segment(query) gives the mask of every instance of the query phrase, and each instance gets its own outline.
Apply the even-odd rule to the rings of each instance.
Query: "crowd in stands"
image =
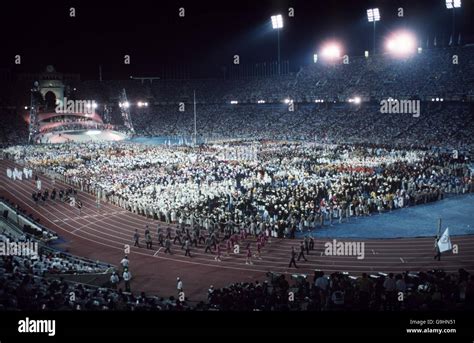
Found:
[[[386,55],[378,55],[367,58],[350,56],[347,65],[342,60],[332,65],[322,61],[301,68],[297,73],[279,76],[266,76],[243,79],[173,80],[163,80],[84,81],[74,86],[77,91],[70,95],[71,99],[93,99],[100,104],[107,104],[111,112],[103,114],[107,124],[124,125],[118,104],[121,91],[126,89],[130,103],[145,101],[150,102],[150,107],[131,106],[133,124],[138,135],[159,136],[188,136],[194,133],[193,116],[193,95],[196,90],[198,135],[205,141],[228,138],[324,139],[336,142],[365,141],[385,143],[402,142],[416,142],[421,136],[423,144],[472,144],[473,118],[469,103],[461,104],[474,95],[474,46],[464,46],[427,50],[402,59]],[[21,111],[2,107],[0,126],[0,144],[26,142],[27,136],[25,120],[18,118]],[[388,98],[399,99],[419,99],[423,101],[420,116],[415,118],[409,114],[381,114],[379,102]],[[357,95],[365,105],[355,106],[346,102]],[[444,99],[441,103],[431,103],[431,99]],[[238,101],[238,105],[231,106],[230,101]],[[17,116],[12,120],[8,120],[11,115]],[[316,104],[314,100],[325,101]],[[285,99],[289,104],[283,105]]]
[[[24,118],[20,116],[16,109],[8,108],[0,108],[0,147],[5,147],[9,145],[16,144],[23,144],[28,142],[28,125]]]
[[[455,273],[449,274],[439,270],[424,272],[407,272],[394,275],[382,273],[370,274],[364,273],[359,277],[337,272],[329,275],[316,271],[313,277],[305,277],[290,283],[284,275],[272,276],[270,280],[262,282],[239,282],[217,290],[211,285],[208,292],[208,300],[193,304],[187,299],[181,301],[173,296],[166,299],[158,296],[149,296],[144,293],[136,294],[115,289],[94,287],[67,281],[60,277],[55,279],[37,276],[21,267],[21,263],[10,257],[0,257],[0,310],[65,310],[80,311],[89,310],[102,311],[125,310],[152,311],[184,311],[188,310],[207,311],[327,311],[356,310],[387,311],[468,310],[474,308],[474,276],[462,269]]]
[[[156,309],[170,310],[176,307],[182,308],[182,304],[177,304],[173,299],[166,300],[155,297],[147,297],[143,294],[135,295],[127,292],[117,291],[107,288],[100,288],[67,281],[58,274],[53,278],[40,277],[20,268],[21,264],[17,263],[12,258],[1,256],[0,261],[0,310],[28,310],[32,311],[45,310],[113,310]]]
[[[249,104],[225,105],[197,105],[197,134],[201,141],[207,142],[231,139],[244,139],[248,140],[265,139],[296,140],[341,143],[358,143],[369,142],[381,144],[408,144],[432,146],[447,146],[458,149],[468,149],[473,146],[474,115],[467,104],[422,103],[420,118],[409,114],[381,114],[379,104],[365,104],[361,105],[347,104],[321,103],[323,104],[295,104],[293,112],[288,105]],[[181,113],[178,105],[158,105],[144,111],[132,111],[132,120],[137,134],[142,136],[179,137],[191,137],[194,131],[193,106],[188,104]]]
[[[297,102],[312,102],[317,99],[346,101],[356,95],[368,99],[379,101],[388,97],[399,98],[416,98],[424,100],[436,97],[460,100],[465,96],[474,96],[474,58],[474,46],[465,46],[425,50],[421,53],[417,53],[404,58],[394,57],[390,55],[377,55],[366,58],[362,56],[350,56],[345,64],[343,58],[334,63],[327,63],[323,61],[302,67],[297,73],[279,76],[266,76],[228,80],[218,79],[196,80],[159,80],[147,81],[135,80],[113,81],[85,81],[79,87],[83,99],[109,100],[119,95],[122,89],[126,89],[129,99],[143,100],[150,99],[162,104],[192,103],[194,90],[198,103],[215,104],[228,103],[233,100],[243,103],[263,100],[269,103],[278,103],[287,98],[293,99]]]
[[[248,282],[236,283],[219,290],[209,289],[209,309],[240,311],[260,310],[265,311],[275,310],[282,311],[369,310],[373,311],[408,310],[449,310],[472,309],[474,305],[474,277],[461,268],[457,274],[448,274],[439,269],[427,272],[406,272],[394,275],[382,273],[369,274],[363,273],[359,278],[339,272],[324,276],[324,272],[316,271],[313,277],[301,278],[291,285],[284,275],[274,276],[271,281],[250,283]],[[289,297],[290,291],[295,297]]]

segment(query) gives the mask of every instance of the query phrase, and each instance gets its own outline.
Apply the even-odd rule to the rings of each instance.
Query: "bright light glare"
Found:
[[[230,101],[231,104],[238,104],[238,101],[234,100]]]
[[[98,106],[97,103],[94,102],[92,105],[92,106],[95,110]]]
[[[260,104],[264,104],[267,102],[264,100],[258,100],[257,103]]]
[[[294,103],[293,102],[293,100],[289,99],[285,99],[284,102],[286,104]]]
[[[380,21],[381,17],[380,16],[380,12],[378,8],[373,8],[375,9],[369,9],[367,10],[367,14],[368,20],[369,22]]]
[[[414,52],[416,48],[416,41],[415,37],[411,34],[406,32],[400,32],[402,33],[397,33],[392,36],[388,40],[386,44],[386,48],[392,53],[399,55],[406,55]]]
[[[322,49],[321,54],[324,58],[331,59],[335,59],[340,57],[341,51],[340,47],[337,44],[333,43],[332,43],[327,45]]]
[[[318,55],[316,54],[314,54],[313,57],[313,62],[316,63],[317,63],[318,59]]]
[[[127,108],[129,108],[130,105],[128,101],[123,103],[122,102],[122,107]]]
[[[460,8],[461,6],[461,0],[446,0],[446,7],[447,9]]]
[[[351,103],[360,104],[361,102],[361,98],[357,96],[353,98],[348,99],[350,100],[347,100]]]
[[[283,20],[282,15],[274,15],[276,16],[271,16],[272,25],[273,29],[279,29],[283,28]]]

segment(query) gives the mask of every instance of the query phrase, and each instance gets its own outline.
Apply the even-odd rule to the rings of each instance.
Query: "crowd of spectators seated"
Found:
[[[235,283],[221,289],[209,288],[207,301],[191,302],[189,298],[182,301],[172,296],[167,299],[142,293],[138,294],[105,288],[95,287],[69,282],[61,278],[44,278],[22,270],[19,263],[9,257],[0,257],[0,310],[65,310],[78,311],[91,310],[102,311],[125,310],[154,311],[184,311],[188,310],[207,311],[347,311],[358,310],[381,311],[421,311],[434,310],[451,311],[469,310],[474,308],[474,276],[461,269],[456,273],[448,274],[441,270],[433,270],[426,272],[407,272],[396,274],[375,273],[371,274],[364,273],[358,277],[339,272],[326,275],[316,270],[313,277],[300,277],[295,281],[288,281],[286,275],[274,275],[267,281],[243,282]]]
[[[138,135],[187,136],[193,134],[193,95],[196,90],[198,135],[205,141],[220,138],[246,138],[325,139],[339,142],[356,141],[386,142],[401,141],[417,142],[421,137],[426,144],[437,142],[449,144],[472,144],[473,120],[469,103],[461,103],[474,97],[474,46],[465,46],[425,50],[403,59],[395,58],[389,55],[378,55],[367,58],[349,56],[349,63],[345,64],[342,60],[334,64],[328,64],[323,61],[303,67],[296,73],[279,76],[267,76],[239,79],[165,80],[82,81],[73,88],[78,90],[69,95],[72,99],[93,99],[100,104],[107,104],[110,110],[106,117],[106,124],[124,125],[118,104],[121,91],[125,88],[130,102],[147,101],[150,107],[131,106],[132,120]],[[2,106],[1,110],[0,131],[0,144],[25,142],[28,136],[26,121],[18,116],[20,112],[24,115],[25,111]],[[387,98],[400,99],[420,99],[422,103],[421,115],[415,119],[411,115],[381,114],[379,102]],[[357,95],[365,105],[355,106],[346,102]],[[295,105],[294,111],[290,111],[288,104],[283,105],[285,99]],[[443,99],[444,102],[431,103],[431,99]],[[231,106],[230,101],[238,101],[239,105]]]

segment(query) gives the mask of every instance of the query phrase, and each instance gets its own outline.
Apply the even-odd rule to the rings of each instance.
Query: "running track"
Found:
[[[180,246],[173,244],[172,255],[165,255],[156,242],[156,227],[160,222],[126,211],[114,205],[102,203],[100,209],[96,208],[95,197],[84,192],[78,192],[78,197],[83,203],[82,216],[77,209],[61,202],[48,200],[45,204],[35,205],[31,197],[36,185],[33,180],[13,181],[6,176],[7,167],[13,168],[19,166],[8,160],[0,160],[0,195],[18,204],[29,213],[41,218],[41,223],[58,233],[67,242],[63,245],[70,253],[116,265],[123,259],[125,245],[133,246],[132,237],[136,228],[144,238],[145,225],[149,225],[154,241],[154,250],[147,250],[143,241],[142,248],[131,247],[129,256],[132,275],[132,290],[167,296],[176,295],[175,285],[177,275],[183,280],[186,296],[191,300],[204,300],[209,286],[224,287],[233,282],[264,280],[267,271],[286,274],[303,273],[312,276],[315,268],[326,272],[345,271],[353,275],[359,275],[363,272],[393,272],[429,270],[435,268],[441,268],[449,272],[456,272],[460,267],[474,273],[474,235],[451,237],[452,243],[459,245],[459,255],[445,254],[440,262],[434,260],[433,238],[373,239],[365,240],[365,258],[360,260],[353,256],[327,256],[323,254],[326,239],[315,239],[315,249],[308,257],[308,262],[297,261],[298,269],[288,268],[291,246],[299,252],[299,240],[273,239],[262,248],[262,260],[253,259],[253,265],[245,265],[246,243],[251,243],[251,251],[256,252],[255,239],[249,238],[241,247],[241,254],[222,255],[222,262],[216,262],[212,254],[205,254],[202,245],[191,250],[192,258],[186,257]],[[39,174],[43,189],[52,189],[51,179]],[[56,180],[56,189],[69,187]]]

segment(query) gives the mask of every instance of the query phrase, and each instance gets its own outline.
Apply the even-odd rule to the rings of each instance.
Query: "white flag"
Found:
[[[438,247],[441,253],[442,252],[448,251],[452,249],[452,245],[449,234],[449,228],[447,228],[441,237],[438,242]]]

